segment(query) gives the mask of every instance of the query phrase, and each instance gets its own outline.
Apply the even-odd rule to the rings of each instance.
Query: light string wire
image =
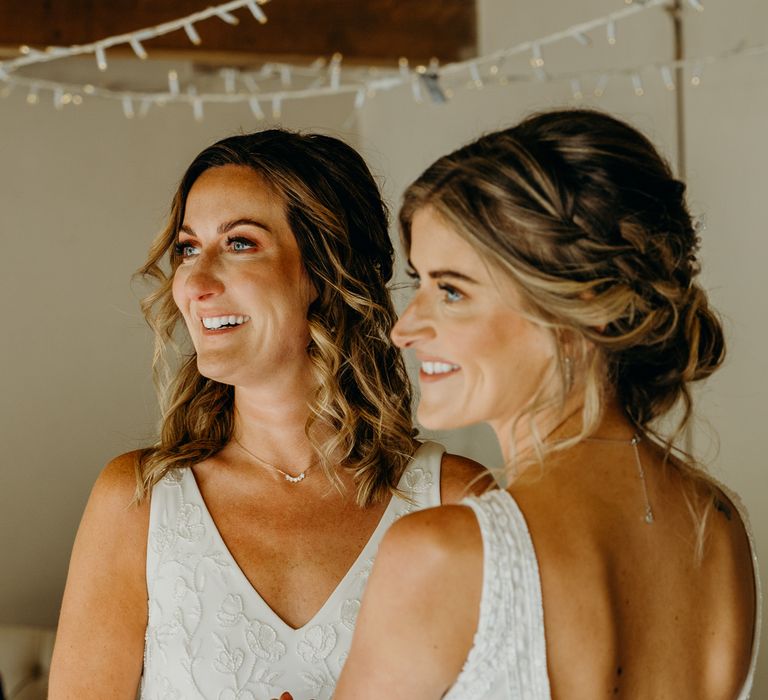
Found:
[[[501,49],[486,55],[458,62],[448,63],[436,70],[441,77],[469,70],[471,65],[495,64],[515,55],[531,52],[532,56],[531,63],[533,67],[543,67],[544,61],[541,55],[541,48],[561,41],[586,37],[589,32],[602,27],[615,27],[615,23],[656,7],[669,5],[669,0],[646,0],[642,2],[633,2],[622,9],[601,17],[571,26],[567,28],[536,39],[527,40],[511,47]]]
[[[28,49],[28,53],[17,58],[0,62],[0,72],[9,73],[21,67],[54,61],[65,58],[87,54],[95,54],[99,68],[106,67],[105,50],[119,45],[129,45],[140,59],[147,55],[140,43],[143,41],[184,29],[192,43],[196,45],[201,42],[194,29],[194,24],[213,17],[217,17],[230,24],[236,24],[240,21],[230,12],[247,6],[256,19],[263,24],[267,19],[260,6],[269,0],[230,0],[230,1],[162,24],[110,37],[86,44],[61,47],[52,46],[43,51]]]
[[[341,70],[341,54],[334,54],[329,63],[321,58],[306,66],[277,62],[267,63],[256,71],[224,68],[219,73],[227,79],[225,92],[199,92],[195,84],[180,90],[176,71],[169,71],[169,91],[137,91],[57,81],[11,74],[17,67],[88,53],[95,53],[98,61],[103,59],[103,48],[123,44],[131,44],[137,56],[141,57],[140,40],[183,29],[192,37],[198,36],[187,29],[200,20],[216,16],[230,23],[237,22],[230,10],[247,7],[261,23],[267,19],[260,7],[269,0],[234,0],[155,27],[108,38],[91,44],[37,51],[12,61],[0,62],[0,80],[6,84],[0,93],[5,97],[15,85],[28,88],[28,101],[33,104],[39,102],[41,90],[51,91],[57,109],[71,102],[81,104],[83,94],[121,102],[126,117],[145,116],[151,107],[176,102],[191,104],[196,119],[203,119],[203,105],[207,103],[233,104],[248,103],[256,119],[265,119],[262,103],[271,103],[274,118],[279,118],[283,101],[354,93],[354,108],[359,111],[369,96],[409,84],[415,100],[423,101],[422,85],[433,100],[444,101],[449,89],[443,90],[439,82],[444,79],[446,85],[458,85],[465,71],[467,87],[483,87],[485,80],[524,82],[549,82],[570,81],[574,98],[583,99],[582,80],[596,76],[595,96],[602,96],[610,77],[621,76],[631,79],[636,95],[645,94],[639,74],[655,68],[667,89],[675,90],[670,71],[676,68],[692,68],[691,84],[700,85],[703,66],[739,56],[753,56],[768,53],[768,45],[740,46],[722,53],[673,61],[662,61],[609,70],[601,69],[551,73],[544,70],[542,47],[573,38],[582,46],[592,45],[588,33],[605,26],[608,44],[616,42],[616,23],[651,8],[668,5],[668,0],[629,0],[627,7],[536,39],[527,40],[489,54],[440,66],[434,63],[412,69],[406,58],[401,58],[396,69],[361,67]],[[500,72],[499,67],[506,58],[529,52],[532,72],[512,75]],[[262,93],[259,82],[280,77],[281,89]],[[315,79],[307,87],[295,87],[292,75]],[[246,92],[232,87],[238,77],[246,85]],[[700,0],[687,0],[694,9],[703,10]]]
[[[644,87],[637,91],[637,81],[631,79],[649,71],[658,71],[659,79],[668,90],[675,90],[676,86],[671,75],[672,71],[677,68],[691,69],[690,83],[697,87],[701,82],[703,67],[736,58],[758,56],[768,54],[768,43],[754,46],[740,45],[720,53],[677,60],[652,62],[632,66],[613,69],[592,69],[569,72],[560,72],[548,74],[544,81],[552,83],[557,82],[571,81],[573,92],[583,92],[577,99],[581,99],[588,91],[583,90],[580,80],[591,78],[597,79],[595,90],[600,96],[605,92],[607,79],[615,77],[630,78],[637,94],[644,94]],[[524,83],[541,81],[526,74],[512,74],[501,77],[513,82]]]
[[[233,0],[161,25],[111,37],[90,44],[67,47],[51,47],[45,51],[36,51],[9,61],[0,62],[0,78],[8,86],[19,85],[52,92],[57,107],[62,98],[70,102],[74,93],[121,101],[124,105],[136,101],[151,105],[172,102],[185,102],[197,107],[205,103],[232,103],[265,100],[281,102],[287,99],[302,99],[333,94],[355,93],[355,106],[360,108],[368,95],[410,84],[415,98],[421,99],[420,79],[428,70],[433,79],[450,78],[464,71],[471,75],[478,73],[480,66],[497,63],[510,56],[531,51],[536,57],[536,67],[542,68],[541,47],[565,40],[586,37],[586,33],[600,27],[614,28],[617,22],[655,7],[667,4],[669,0],[639,0],[622,9],[583,23],[479,57],[443,65],[420,66],[415,70],[411,69],[406,59],[401,59],[397,69],[349,69],[343,74],[353,82],[344,81],[340,71],[341,55],[336,53],[327,67],[322,58],[305,68],[283,63],[271,63],[267,78],[276,69],[284,76],[283,89],[259,94],[258,79],[250,72],[236,72],[251,81],[247,92],[205,92],[173,90],[153,91],[118,90],[86,84],[79,84],[13,75],[16,68],[90,53],[95,55],[99,68],[106,69],[105,49],[118,45],[130,45],[138,57],[145,55],[141,40],[184,29],[190,34],[187,28],[204,19],[216,16],[231,23],[237,19],[229,13],[235,9],[248,6],[259,21],[265,19],[259,5],[267,0]],[[318,80],[308,86],[285,89],[292,72],[298,75],[313,76]]]
[[[138,102],[147,101],[163,104],[171,101],[192,103],[198,101],[228,104],[246,103],[255,98],[260,103],[277,99],[288,100],[342,93],[358,93],[365,87],[385,90],[403,85],[402,81],[395,77],[370,81],[364,84],[342,84],[334,88],[330,86],[274,92],[240,93],[181,93],[131,92],[78,84],[71,84],[26,77],[13,76],[13,84],[33,90],[33,94],[39,94],[39,90],[61,90],[65,93],[85,90],[88,95],[117,100],[128,98]],[[629,77],[655,68],[667,87],[674,86],[665,79],[666,72],[662,74],[662,69],[693,68],[695,72],[692,78],[700,78],[700,69],[704,66],[739,57],[758,56],[768,54],[768,44],[753,46],[739,47],[716,54],[664,62],[654,62],[611,70],[599,69],[570,72],[549,73],[543,81],[551,83],[590,78],[597,78],[600,84],[604,78],[620,76]],[[503,78],[518,83],[543,82],[530,74],[505,75],[498,74],[495,79]]]

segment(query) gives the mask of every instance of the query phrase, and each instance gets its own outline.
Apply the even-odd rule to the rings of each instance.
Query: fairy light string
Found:
[[[195,84],[181,85],[177,70],[167,72],[167,88],[153,91],[124,89],[41,78],[17,73],[18,69],[74,56],[92,54],[100,71],[108,71],[107,49],[121,45],[129,46],[140,61],[149,56],[143,41],[176,31],[184,31],[194,47],[202,43],[194,25],[213,16],[232,25],[239,23],[234,10],[248,8],[254,19],[263,24],[268,19],[262,7],[268,0],[232,0],[170,22],[86,44],[67,47],[50,47],[43,52],[25,46],[21,56],[0,62],[0,82],[4,83],[3,96],[18,86],[28,91],[28,103],[35,104],[42,101],[44,92],[50,93],[57,109],[69,104],[82,104],[84,95],[120,102],[126,117],[145,116],[152,107],[173,103],[187,103],[197,120],[203,119],[205,104],[243,104],[249,106],[255,118],[264,118],[264,105],[270,105],[273,116],[280,113],[286,101],[347,94],[353,97],[354,109],[359,110],[376,93],[406,86],[410,88],[414,100],[444,102],[454,87],[481,88],[485,85],[524,82],[570,82],[573,99],[580,99],[588,92],[601,97],[610,79],[620,77],[629,81],[636,95],[644,95],[649,71],[670,91],[676,88],[672,76],[675,69],[690,68],[690,85],[700,85],[703,66],[738,56],[754,56],[768,52],[768,45],[740,47],[719,54],[674,61],[655,62],[619,69],[553,73],[546,69],[546,47],[569,39],[587,50],[597,39],[590,34],[601,29],[608,46],[616,45],[617,23],[657,7],[667,7],[670,0],[626,0],[623,7],[606,15],[478,57],[440,65],[414,66],[404,56],[393,68],[343,67],[342,54],[336,53],[328,60],[318,59],[306,66],[277,62],[269,62],[257,70],[226,68],[220,70],[222,90],[203,90]],[[501,69],[507,59],[516,55],[528,55],[530,65],[527,73],[512,74]],[[703,10],[700,0],[686,0],[692,9]],[[592,92],[584,84],[591,79],[596,81]]]

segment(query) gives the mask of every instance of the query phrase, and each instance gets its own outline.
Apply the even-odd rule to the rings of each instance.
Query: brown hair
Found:
[[[174,249],[189,193],[197,178],[208,169],[228,165],[246,166],[259,173],[284,201],[288,223],[296,238],[306,272],[317,294],[308,311],[310,340],[307,351],[312,361],[317,385],[306,429],[327,475],[338,485],[334,463],[354,472],[359,505],[368,505],[394,490],[415,446],[410,407],[411,389],[401,356],[388,338],[395,316],[387,286],[393,271],[394,252],[388,233],[386,210],[377,186],[364,161],[354,149],[333,137],[274,129],[226,138],[202,151],[187,169],[175,194],[167,226],[154,241],[144,266],[136,273],[155,280],[158,287],[142,301],[142,309],[156,336],[153,370],[163,415],[159,443],[141,452],[137,467],[137,498],[144,498],[155,483],[172,468],[188,467],[218,452],[230,440],[233,430],[234,388],[199,375],[194,352],[183,357],[178,368],[172,366],[180,351],[173,338],[181,317],[171,293],[173,274],[180,261]],[[171,271],[167,274],[160,264],[168,255]],[[321,432],[331,437],[320,439],[318,424],[331,429]]]
[[[685,185],[674,178],[668,165],[646,137],[622,121],[594,110],[567,110],[536,114],[514,127],[491,133],[437,160],[407,190],[399,218],[406,246],[410,247],[411,223],[416,210],[428,205],[490,262],[506,271],[516,283],[532,317],[551,330],[559,352],[549,377],[559,377],[557,397],[542,390],[527,415],[530,421],[542,407],[565,399],[570,372],[581,381],[585,393],[580,440],[596,428],[607,392],[617,397],[633,424],[654,435],[670,450],[692,416],[689,383],[709,376],[724,360],[725,345],[721,326],[698,282],[698,237],[684,199]],[[682,407],[681,417],[670,438],[661,437],[656,421],[678,404]],[[554,450],[574,444],[573,440],[550,446]],[[544,445],[537,443],[539,457]]]

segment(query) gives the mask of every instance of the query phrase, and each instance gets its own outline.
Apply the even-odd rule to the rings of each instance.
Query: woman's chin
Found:
[[[422,409],[421,404],[417,410],[417,419],[421,426],[429,430],[436,431],[440,431],[451,430],[466,427],[478,421],[469,421],[459,413],[454,411],[448,412],[444,410],[438,411],[436,410]]]

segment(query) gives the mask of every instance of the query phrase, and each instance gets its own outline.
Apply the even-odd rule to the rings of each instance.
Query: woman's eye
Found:
[[[444,300],[448,303],[455,303],[463,299],[464,295],[460,291],[453,287],[449,285],[440,284],[439,287],[444,293]]]
[[[253,249],[257,247],[257,244],[247,239],[241,238],[233,238],[228,240],[228,244],[234,252],[240,252]]]
[[[406,270],[406,274],[410,281],[408,285],[410,288],[417,289],[420,287],[420,278],[418,274],[412,269]]]
[[[178,257],[185,258],[189,258],[194,256],[199,253],[198,247],[189,242],[179,242],[175,244],[175,252]]]

